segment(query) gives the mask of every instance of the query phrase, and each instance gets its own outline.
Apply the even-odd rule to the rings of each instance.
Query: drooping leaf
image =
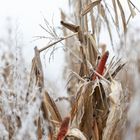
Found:
[[[93,7],[97,6],[101,1],[102,0],[93,0],[91,3],[86,6],[85,7],[81,14],[83,17],[85,15],[93,9]]]
[[[123,25],[124,33],[126,33],[127,29],[126,24],[126,20],[124,11],[121,4],[119,0],[117,0],[118,5],[121,15],[121,17]]]

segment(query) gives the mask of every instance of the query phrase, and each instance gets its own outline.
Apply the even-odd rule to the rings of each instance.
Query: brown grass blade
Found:
[[[45,109],[46,110],[49,112],[50,112],[51,116],[51,119],[58,122],[62,122],[62,119],[57,107],[55,103],[51,97],[49,95],[47,91],[45,91],[44,94],[44,99],[43,97],[44,101],[43,100]]]
[[[119,0],[117,0],[118,5],[121,15],[123,26],[124,32],[125,34],[127,30],[126,23],[125,14],[121,4]]]

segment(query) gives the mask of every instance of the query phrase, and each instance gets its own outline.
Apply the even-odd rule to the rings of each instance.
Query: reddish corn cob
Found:
[[[104,69],[105,69],[105,65],[109,55],[109,53],[110,52],[106,51],[101,58],[98,65],[96,69],[97,70],[95,71],[101,75],[103,75]],[[92,75],[91,79],[93,80],[97,79],[95,78],[97,77],[101,78],[96,74],[95,74],[93,75]]]
[[[68,130],[69,125],[70,117],[66,117],[66,119],[65,117],[61,125],[57,136],[57,140],[63,140]]]

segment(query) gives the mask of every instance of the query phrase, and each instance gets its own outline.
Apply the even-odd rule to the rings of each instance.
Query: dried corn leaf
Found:
[[[80,104],[82,105],[82,103],[83,102],[79,103],[78,103],[80,96],[81,93],[83,88],[83,85],[81,85],[78,90],[75,101],[74,102],[72,106],[71,113],[70,112],[71,116],[71,121],[73,121],[76,116],[77,113],[78,115],[78,106],[80,106]],[[79,121],[81,120],[80,118]],[[81,108],[79,108],[79,109],[80,109]]]
[[[35,71],[36,77],[36,81],[37,79],[36,84],[37,84],[39,88],[43,88],[44,84],[44,80],[43,73],[42,64],[40,58],[40,54],[36,46],[35,49],[35,55],[36,67]]]
[[[94,137],[101,139],[102,134],[104,127],[105,127],[108,114],[108,102],[104,89],[102,84],[100,82],[99,86],[96,86],[93,94],[93,106],[94,110],[93,112],[93,116],[95,116],[94,119],[94,128],[93,126],[94,133]],[[96,125],[97,122],[97,127]]]
[[[140,12],[140,11],[136,6],[131,0],[129,0],[129,1],[134,8],[139,12]]]
[[[29,100],[29,94],[33,92],[34,87],[37,86],[39,89],[41,93],[43,86],[44,88],[44,79],[42,65],[40,58],[40,54],[38,49],[37,48],[36,46],[35,48],[35,55],[32,61],[32,66],[30,74],[30,79],[28,89],[26,100]]]
[[[129,0],[127,0],[128,4],[131,14],[132,18],[133,16],[133,19],[136,14],[133,8],[132,7],[132,6]]]
[[[84,22],[84,31],[86,32],[90,31],[88,29],[88,16],[86,14],[83,18],[84,20],[83,24]],[[88,0],[86,0],[84,4],[87,5],[88,5]],[[83,7],[83,6],[82,5],[82,7]]]
[[[98,49],[97,48],[95,37],[95,36],[92,35],[88,33],[87,35],[90,40],[90,41],[92,44],[96,53],[99,53]],[[98,54],[96,54],[96,55],[97,55]]]
[[[121,15],[123,26],[124,32],[128,31],[127,30],[126,23],[125,14],[121,4],[119,0],[117,0],[118,5]]]
[[[86,60],[87,60],[85,52],[85,46],[81,45],[83,46],[80,46],[80,51],[82,59],[82,63],[81,63],[79,75],[82,77],[86,75],[86,77],[89,73],[87,62]]]
[[[113,8],[114,8],[115,18],[115,23],[118,28],[119,26],[118,15],[117,11],[116,0],[112,0]]]
[[[51,119],[58,122],[62,122],[62,119],[57,107],[55,103],[51,97],[49,95],[47,91],[45,91],[44,96],[43,100],[44,98],[43,104],[44,102],[45,111],[46,109],[49,113],[50,111]]]
[[[93,0],[91,3],[86,6],[85,7],[81,14],[83,16],[92,10],[93,8],[94,7],[100,3],[102,1],[100,0]]]
[[[100,3],[98,6],[98,11],[100,15],[104,18],[105,18],[106,14],[105,16],[106,12],[105,14],[105,9],[103,5],[103,4]]]
[[[99,133],[98,126],[95,118],[93,125],[94,137],[95,140],[99,140]]]
[[[106,126],[103,132],[103,140],[116,140],[116,138],[119,139],[120,134],[122,126],[124,122],[123,117],[124,104],[123,100],[124,102],[124,97],[122,91],[121,83],[117,82],[118,81],[113,80],[111,84],[111,92],[109,96],[110,100],[110,111],[107,119]]]
[[[83,133],[78,129],[76,128],[72,128],[68,130],[66,138],[67,137],[73,137],[77,138],[81,140],[87,140]]]
[[[125,63],[122,64],[118,64],[120,65],[116,66],[115,70],[110,70],[111,74],[108,73],[107,71],[107,74],[105,76],[108,80],[112,80],[111,79],[112,76],[113,79],[125,65]],[[110,69],[112,69],[111,67]],[[111,77],[109,76],[111,75]],[[108,71],[109,71],[109,70],[108,69]],[[112,71],[114,72],[111,72]]]
[[[91,21],[92,33],[93,35],[95,32],[96,24],[95,17],[93,13],[93,10],[91,10],[90,15]]]
[[[89,61],[92,65],[93,66],[95,67],[96,66],[96,62],[97,58],[99,52],[96,45],[95,37],[90,34],[87,34],[87,36],[89,44],[87,48],[87,53],[88,53],[87,57]]]
[[[92,125],[91,124],[93,121],[93,109],[92,96],[93,86],[92,88],[92,83],[88,82],[89,83],[84,83],[81,87],[77,94],[77,97],[74,105],[73,106],[71,113],[72,119],[72,123],[76,123],[78,128],[89,138],[93,137]],[[82,116],[79,116],[79,112],[80,114]]]
[[[113,101],[112,107],[114,105],[116,105],[120,106],[121,100],[120,101],[122,94],[122,90],[121,83],[117,82],[118,81],[113,80],[111,84],[111,92],[109,96],[109,99],[110,97],[111,101]]]

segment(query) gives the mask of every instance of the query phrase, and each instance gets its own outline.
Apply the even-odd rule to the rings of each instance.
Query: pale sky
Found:
[[[11,17],[17,25],[19,29],[18,29],[21,33],[23,38],[22,38],[24,45],[24,53],[26,53],[29,57],[29,59],[31,59],[33,54],[32,54],[34,46],[37,45],[37,46],[41,44],[40,43],[39,41],[31,43],[32,39],[33,41],[33,36],[38,36],[45,32],[39,27],[39,23],[40,24],[44,25],[43,16],[50,22],[52,21],[52,16],[54,21],[55,26],[58,26],[60,21],[60,12],[59,8],[62,8],[66,10],[66,5],[67,7],[66,0],[0,0],[0,29],[4,31],[5,31],[5,25],[6,17]],[[2,33],[0,33],[0,36],[2,36]]]

